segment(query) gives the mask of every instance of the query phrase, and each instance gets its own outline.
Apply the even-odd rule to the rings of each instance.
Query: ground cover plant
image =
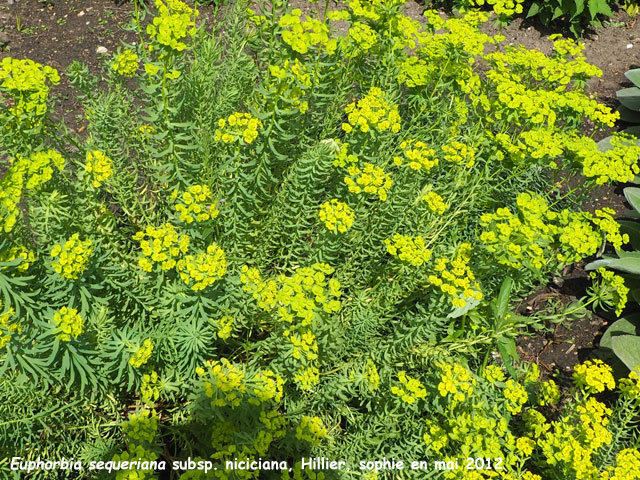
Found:
[[[607,365],[593,360],[577,367],[563,397],[555,380],[542,380],[536,367],[518,362],[514,339],[523,327],[539,327],[543,317],[515,315],[512,304],[567,265],[629,242],[609,210],[580,211],[580,202],[596,184],[634,179],[640,149],[631,136],[615,135],[605,153],[582,130],[584,121],[611,127],[618,116],[584,92],[587,78],[601,73],[586,62],[580,44],[555,35],[552,55],[500,43],[504,39],[478,31],[489,15],[474,10],[449,19],[427,10],[421,23],[404,15],[402,0],[352,1],[332,12],[322,3],[310,17],[280,1],[252,10],[238,2],[226,8],[216,26],[203,25],[196,9],[177,0],[157,1],[151,10],[136,4],[137,45],[124,45],[97,79],[78,63],[65,73],[82,94],[89,132],[82,138],[64,128],[48,99],[62,72],[26,59],[4,58],[0,63],[2,171],[0,197],[1,394],[0,455],[4,472],[38,458],[78,460],[83,468],[31,472],[33,478],[486,478],[531,479],[636,478],[640,470],[637,424],[640,390],[637,372],[616,381]],[[587,297],[547,320],[560,322],[593,305],[622,313],[628,291],[619,274],[598,269]],[[306,468],[300,460],[311,455],[346,461],[343,469]],[[90,462],[139,460],[133,470],[89,471]],[[285,463],[253,470],[226,464],[274,459]],[[214,462],[218,470],[207,472],[191,468],[186,460]],[[433,462],[460,460],[460,468],[435,472]],[[380,471],[367,461],[394,459]],[[168,463],[153,470],[142,461]]]

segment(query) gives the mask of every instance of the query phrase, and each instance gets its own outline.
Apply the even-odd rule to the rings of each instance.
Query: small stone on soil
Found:
[[[99,54],[104,54],[108,53],[108,49],[106,47],[102,46],[98,46],[96,50],[96,53]]]

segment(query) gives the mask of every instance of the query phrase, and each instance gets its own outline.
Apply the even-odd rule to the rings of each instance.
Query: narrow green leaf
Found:
[[[506,277],[503,281],[501,285],[500,291],[497,300],[497,307],[496,312],[498,324],[501,325],[507,313],[512,289],[513,285],[513,281],[510,277]]]
[[[516,350],[516,346],[514,340],[510,338],[504,337],[500,337],[497,342],[498,350],[501,356],[505,366],[508,372],[513,378],[517,378],[517,373],[514,367],[514,362],[517,362],[518,358]]]

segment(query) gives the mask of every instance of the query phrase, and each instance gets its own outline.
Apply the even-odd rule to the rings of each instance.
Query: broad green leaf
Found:
[[[621,335],[617,336],[613,336],[611,340],[612,349],[618,358],[631,370],[633,370],[640,366],[640,336],[632,335]]]
[[[598,9],[598,13],[601,14],[605,15],[609,17],[613,16],[613,13],[611,9],[607,0],[597,0]]]
[[[617,253],[620,259],[621,258],[640,258],[640,251],[628,251],[618,250]]]
[[[640,212],[640,188],[636,187],[627,187],[623,189],[625,197],[630,205],[634,208],[636,212]]]
[[[621,219],[623,220],[618,220],[620,227],[620,233],[629,235],[630,245],[636,250],[640,250],[640,224],[634,221]]]
[[[611,135],[606,137],[598,142],[597,143],[598,149],[602,152],[606,152],[614,148],[611,144],[611,139],[614,137]]]
[[[640,314],[633,314],[621,318],[609,326],[601,338],[599,345],[603,348],[612,349],[612,345],[611,341],[613,337],[621,335],[640,335]]]
[[[620,105],[617,110],[620,114],[620,120],[631,123],[640,123],[640,112],[632,110],[622,105]]]
[[[621,134],[622,133],[627,134],[634,136],[636,139],[636,145],[640,145],[640,134],[640,126],[633,126],[622,130]]]
[[[624,73],[625,77],[632,82],[635,86],[640,88],[640,69],[631,69]]]
[[[560,7],[556,7],[554,10],[551,20],[555,20],[557,18],[561,16],[565,13],[563,9]]]
[[[637,111],[640,110],[640,89],[636,87],[629,87],[617,91],[616,95],[621,104],[629,109]]]
[[[606,259],[598,260],[586,265],[585,270],[594,270],[602,266],[617,270],[623,272],[640,275],[640,258],[636,257],[626,257],[628,258]]]

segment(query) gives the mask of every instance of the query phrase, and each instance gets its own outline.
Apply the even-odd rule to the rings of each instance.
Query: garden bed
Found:
[[[0,61],[7,72],[33,80],[36,93],[23,98],[24,84],[3,83],[1,177],[0,244],[0,341],[5,397],[0,426],[7,439],[0,471],[7,471],[9,447],[30,460],[75,452],[85,466],[97,460],[159,459],[175,467],[136,468],[142,479],[155,471],[163,478],[177,478],[183,459],[202,456],[220,466],[233,459],[280,458],[273,466],[219,468],[221,478],[272,478],[270,470],[283,468],[281,478],[319,478],[299,458],[323,455],[348,464],[325,468],[327,478],[380,478],[365,460],[429,458],[424,467],[405,468],[383,461],[383,478],[486,478],[446,465],[471,458],[473,471],[505,463],[503,478],[516,480],[594,478],[640,467],[636,421],[640,386],[624,378],[615,396],[612,371],[591,355],[609,321],[585,309],[583,304],[621,313],[627,300],[621,277],[603,269],[588,275],[583,265],[606,249],[629,242],[610,215],[626,208],[619,183],[638,174],[636,145],[620,136],[610,155],[598,151],[593,142],[617,130],[607,109],[590,102],[593,97],[611,108],[640,49],[640,27],[622,12],[584,38],[586,60],[603,70],[602,78],[590,78],[585,95],[580,86],[591,71],[575,44],[519,19],[504,30],[481,22],[484,12],[450,20],[413,2],[386,1],[331,8],[329,18],[349,40],[331,39],[322,22],[301,22],[300,15],[323,7],[294,0],[292,10],[238,11],[236,5],[199,6],[199,15],[178,0],[161,3],[143,20],[133,4],[96,1],[18,2],[0,7]],[[202,20],[217,32],[213,37],[195,28]],[[196,469],[179,478],[210,478]],[[485,43],[495,54],[480,58]],[[539,418],[554,420],[551,431]],[[8,59],[31,58],[36,64]]]

